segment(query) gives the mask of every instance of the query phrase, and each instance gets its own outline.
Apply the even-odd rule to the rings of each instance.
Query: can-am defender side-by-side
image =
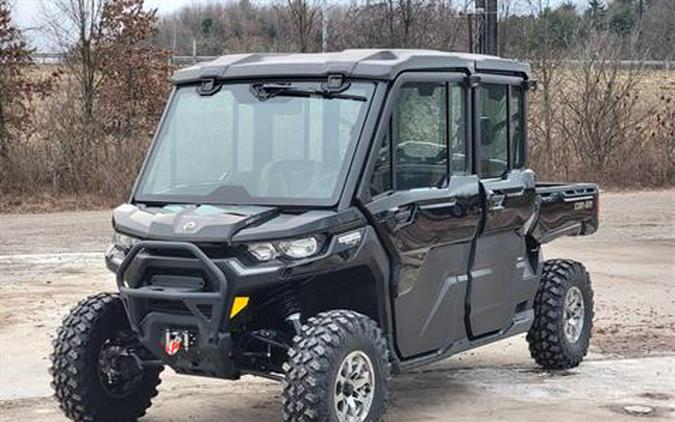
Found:
[[[173,78],[174,89],[150,151],[128,202],[113,211],[114,239],[106,254],[107,265],[116,275],[119,292],[95,295],[76,305],[59,330],[52,358],[53,385],[63,412],[74,421],[132,421],[144,415],[157,391],[161,369],[168,365],[178,373],[236,380],[246,373],[283,381],[283,417],[285,421],[367,422],[382,419],[390,376],[526,331],[532,357],[541,366],[552,369],[575,367],[586,354],[591,334],[593,297],[588,273],[580,262],[542,259],[542,244],[564,235],[590,235],[598,229],[598,190],[595,185],[538,183],[526,164],[526,92],[534,86],[529,65],[497,57],[412,50],[350,50],[330,54],[233,55],[178,71]]]

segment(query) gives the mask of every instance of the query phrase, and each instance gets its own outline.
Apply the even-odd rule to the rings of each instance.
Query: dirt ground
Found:
[[[551,373],[537,369],[529,357],[523,335],[469,352],[393,380],[388,421],[411,421],[542,420],[599,419],[627,420],[648,416],[651,420],[675,420],[675,190],[630,193],[605,193],[602,197],[602,223],[600,231],[592,237],[563,239],[545,247],[546,258],[565,257],[583,261],[590,271],[596,293],[596,320],[590,355],[580,367],[570,371]],[[61,318],[78,300],[93,292],[114,290],[113,276],[103,267],[102,252],[110,238],[110,211],[0,216],[0,421],[65,421],[52,398],[47,371],[50,342]],[[279,421],[280,386],[273,382],[250,377],[234,382],[179,376],[165,370],[160,394],[144,421]]]

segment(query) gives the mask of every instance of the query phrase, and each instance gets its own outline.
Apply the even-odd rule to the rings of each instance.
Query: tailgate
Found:
[[[597,185],[589,183],[559,184],[549,183],[537,183],[536,191],[540,199],[540,204],[537,222],[530,233],[541,243],[545,243],[562,236],[592,235],[597,229],[599,224],[599,190]]]

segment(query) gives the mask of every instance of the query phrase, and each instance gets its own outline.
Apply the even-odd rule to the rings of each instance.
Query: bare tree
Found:
[[[426,4],[423,0],[398,0],[397,10],[401,28],[400,46],[405,48],[413,46],[413,36],[412,32],[414,27],[416,26]]]
[[[597,179],[611,179],[612,167],[621,169],[622,159],[639,153],[642,125],[651,113],[651,107],[639,108],[640,91],[639,87],[643,80],[644,73],[640,66],[623,70],[618,63],[621,41],[608,33],[596,34],[576,50],[575,56],[581,60],[581,65],[566,72],[563,83],[565,87],[560,99],[560,106],[563,114],[560,120],[564,142],[573,146],[577,162],[583,165],[582,171],[593,176]]]
[[[333,50],[339,50],[347,48],[380,48],[389,47],[394,44],[393,35],[395,24],[395,12],[392,11],[393,3],[389,0],[370,2],[365,2],[354,0],[348,5],[343,7],[333,7],[331,15],[331,26],[330,30],[331,36],[329,48]]]
[[[312,37],[316,34],[321,16],[323,2],[314,0],[287,0],[286,4],[286,8],[296,35],[297,46],[300,52],[309,52],[315,49],[312,44]]]
[[[442,0],[438,2],[438,11],[433,20],[433,28],[432,33],[438,33],[437,41],[434,44],[436,48],[447,51],[463,51],[467,50],[468,40],[468,29],[466,26],[466,16],[469,9],[470,2],[467,0],[457,0],[456,3],[451,0]]]
[[[498,13],[498,22],[508,22],[516,13],[514,9],[517,7],[515,0],[502,0],[498,5],[499,8]],[[505,25],[499,25],[498,30],[498,53],[503,55],[509,42],[510,35],[509,27]]]
[[[334,7],[332,10],[331,49],[356,48],[420,48],[450,50],[462,50],[466,44],[464,40],[460,47],[460,40],[466,36],[465,19],[461,16],[468,8],[468,1],[462,2],[454,0],[382,0],[370,2],[353,2],[346,7]]]
[[[534,160],[537,164],[539,174],[544,177],[551,177],[556,171],[557,163],[565,163],[565,160],[557,159],[556,154],[565,153],[554,146],[554,140],[556,136],[556,126],[559,120],[558,111],[556,105],[561,89],[561,67],[568,51],[557,43],[551,30],[550,9],[548,0],[528,0],[531,12],[527,27],[528,37],[535,40],[527,54],[533,66],[538,84],[538,90],[533,96],[529,122],[531,136],[530,149]]]
[[[76,79],[79,85],[82,99],[83,115],[90,123],[94,118],[95,99],[101,83],[105,76],[100,70],[101,57],[98,53],[96,47],[101,35],[101,19],[103,11],[103,7],[107,0],[51,0],[47,3],[42,3],[43,17],[46,32],[51,35],[58,48],[67,53],[66,65],[68,69],[68,73]]]

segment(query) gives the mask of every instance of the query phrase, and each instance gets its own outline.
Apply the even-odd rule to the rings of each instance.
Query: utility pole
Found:
[[[498,32],[497,28],[498,24],[498,0],[475,0],[476,16],[480,20],[477,26],[478,32],[478,45],[479,43],[478,53],[483,54],[498,55]]]

